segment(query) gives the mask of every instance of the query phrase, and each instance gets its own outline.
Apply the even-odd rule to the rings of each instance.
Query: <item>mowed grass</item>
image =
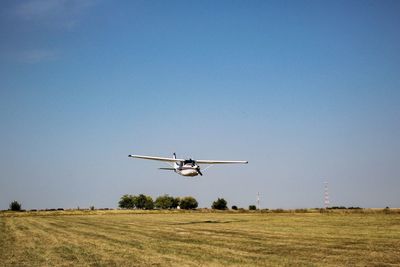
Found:
[[[94,212],[89,215],[41,212],[16,214],[6,213],[0,215],[0,266],[189,266],[275,266],[279,265],[300,266],[400,266],[400,214],[365,213],[256,213],[152,212],[147,213],[110,211],[98,213]]]

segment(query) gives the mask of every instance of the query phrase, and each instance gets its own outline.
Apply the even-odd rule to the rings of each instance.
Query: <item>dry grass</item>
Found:
[[[0,213],[0,266],[7,266],[153,266],[215,266],[226,265],[247,266],[306,265],[341,266],[345,265],[368,266],[400,266],[400,213],[386,214],[379,212],[357,213],[334,212],[325,214],[317,213],[249,213],[165,212],[141,212],[102,211],[84,212],[64,211],[66,212]]]

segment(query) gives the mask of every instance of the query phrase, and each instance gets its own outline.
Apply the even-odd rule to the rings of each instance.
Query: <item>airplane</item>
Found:
[[[174,152],[172,158],[158,157],[151,156],[133,155],[128,155],[128,157],[151,160],[163,161],[169,163],[171,166],[171,168],[158,168],[164,170],[172,170],[179,174],[183,176],[189,176],[191,177],[199,175],[203,175],[198,164],[208,164],[209,166],[203,170],[210,168],[213,164],[247,164],[249,161],[231,161],[209,160],[204,160],[182,159],[177,159]]]

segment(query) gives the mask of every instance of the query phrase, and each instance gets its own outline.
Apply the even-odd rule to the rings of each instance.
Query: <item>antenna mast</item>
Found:
[[[328,182],[324,182],[324,206],[326,210],[329,207],[330,203],[329,197]]]

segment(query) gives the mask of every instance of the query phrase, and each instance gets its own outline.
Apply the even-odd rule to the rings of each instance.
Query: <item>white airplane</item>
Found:
[[[179,174],[183,176],[192,176],[203,175],[198,164],[206,164],[210,165],[206,168],[204,170],[215,164],[247,164],[249,161],[229,161],[207,160],[203,160],[181,159],[177,159],[175,153],[173,153],[173,158],[157,157],[150,156],[134,155],[128,155],[128,157],[143,159],[152,160],[163,161],[169,163],[171,166],[171,168],[158,168],[164,170],[172,170]]]

